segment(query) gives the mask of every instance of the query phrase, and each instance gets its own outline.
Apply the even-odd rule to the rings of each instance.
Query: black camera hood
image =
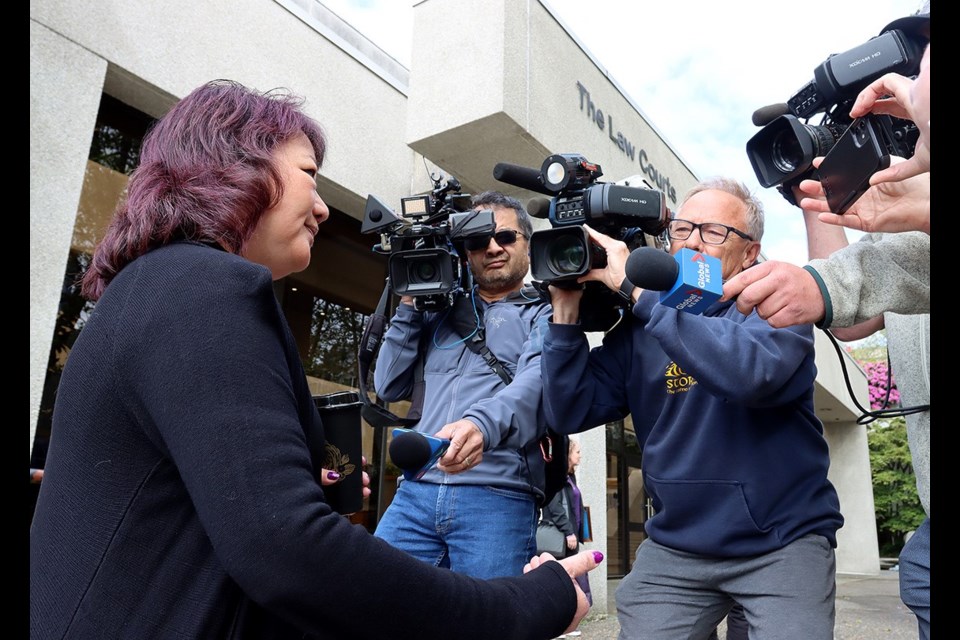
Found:
[[[372,194],[368,194],[361,229],[361,234],[376,233],[384,233],[402,227],[405,223],[390,208],[378,198]]]

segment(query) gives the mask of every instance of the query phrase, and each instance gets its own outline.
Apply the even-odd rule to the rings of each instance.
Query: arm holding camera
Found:
[[[585,224],[584,228],[593,242],[603,248],[606,253],[606,266],[599,269],[593,269],[580,278],[579,282],[599,281],[615,292],[619,291],[621,285],[625,277],[625,264],[630,251],[624,242],[610,237],[593,229]],[[634,295],[634,301],[638,294],[635,290]]]
[[[420,342],[423,332],[428,330],[425,326],[425,313],[414,309],[412,296],[403,296],[390,321],[390,325],[384,333],[374,373],[374,385],[378,396],[388,402],[394,402],[409,397],[413,389]]]
[[[888,73],[873,82],[860,92],[850,112],[851,117],[860,117],[869,113],[887,114],[899,118],[912,120],[921,132],[913,155],[907,162],[897,164],[878,172],[871,180],[872,186],[884,182],[904,180],[930,170],[930,98],[929,94],[930,80],[930,47],[927,43],[920,64],[920,71],[917,77],[913,80],[896,73]]]
[[[849,245],[844,227],[833,224],[826,224],[820,220],[817,212],[809,209],[803,209],[803,217],[807,235],[808,260],[827,258],[833,253]],[[864,338],[884,328],[885,323],[883,315],[879,315],[871,319],[849,327],[839,327],[833,328],[829,331],[839,340],[847,342]],[[799,203],[803,196],[799,186],[793,186],[795,198]],[[869,237],[880,238],[879,233]],[[815,181],[811,181],[815,185],[819,184]],[[853,210],[854,206],[848,212]]]
[[[552,322],[556,324],[577,324],[579,320],[579,312],[580,304],[583,294],[583,288],[572,288],[560,287],[550,284],[549,290],[553,312],[552,318]]]
[[[625,266],[630,251],[625,242],[613,238],[593,229],[587,225],[583,225],[591,241],[602,248],[606,254],[606,266],[592,269],[576,280],[580,284],[592,281],[600,282],[614,292],[618,292],[626,277]],[[553,322],[560,324],[575,324],[579,317],[579,306],[583,294],[582,289],[568,289],[550,285],[551,302],[553,307]],[[636,302],[643,289],[634,288],[631,301]]]
[[[822,184],[816,180],[803,180],[798,187],[800,194],[799,205],[805,211],[816,212],[820,222],[867,232],[888,232],[921,231],[930,234],[930,175],[928,171],[902,180],[874,183],[842,216],[831,212],[824,196]],[[814,160],[814,166],[819,167],[823,157]]]

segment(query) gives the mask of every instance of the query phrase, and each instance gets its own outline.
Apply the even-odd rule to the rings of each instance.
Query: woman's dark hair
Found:
[[[125,265],[149,251],[177,240],[193,240],[217,245],[238,254],[258,224],[261,215],[282,197],[282,181],[272,159],[277,147],[301,133],[307,135],[320,167],[325,156],[326,138],[321,126],[302,111],[303,98],[282,89],[259,93],[231,80],[214,80],[195,89],[152,126],[143,141],[138,168],[131,174],[125,198],[120,202],[82,280],[82,294],[93,301],[99,299],[107,285]]]

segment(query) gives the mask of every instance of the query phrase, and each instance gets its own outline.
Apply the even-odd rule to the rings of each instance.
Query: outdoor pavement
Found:
[[[884,569],[876,575],[841,574],[837,576],[835,640],[918,640],[918,630],[915,616],[899,599],[899,581],[897,572]],[[617,640],[619,632],[614,594],[617,581],[610,580],[609,605],[607,614],[591,612],[580,626],[580,640]],[[725,623],[721,623],[718,632],[720,640],[725,640],[726,633]]]

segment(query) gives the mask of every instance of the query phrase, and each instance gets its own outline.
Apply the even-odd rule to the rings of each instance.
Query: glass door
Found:
[[[608,577],[614,579],[624,577],[630,570],[637,547],[645,537],[644,524],[649,514],[649,501],[644,490],[640,468],[642,456],[630,418],[626,420],[608,424],[606,428],[607,444],[607,525]]]

